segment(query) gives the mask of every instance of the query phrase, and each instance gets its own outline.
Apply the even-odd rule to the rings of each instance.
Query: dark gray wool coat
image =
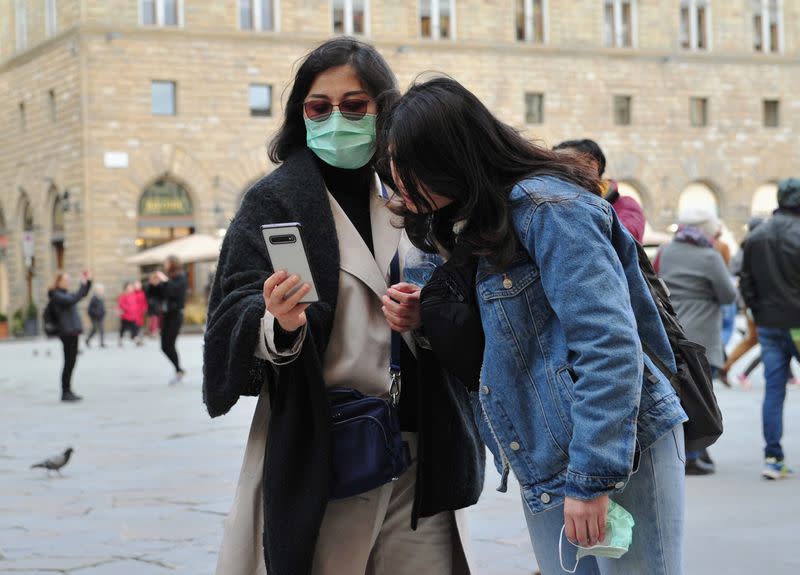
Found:
[[[210,297],[204,351],[203,399],[212,418],[226,413],[242,395],[257,395],[264,384],[268,386],[271,411],[264,465],[263,488],[265,526],[263,543],[267,572],[271,575],[310,575],[317,536],[328,500],[331,464],[330,414],[321,363],[331,332],[338,294],[339,272],[339,249],[335,226],[324,182],[310,151],[303,148],[249,190],[225,237]],[[419,433],[418,473],[412,521],[414,528],[418,518],[469,506],[476,502],[483,486],[484,452],[471,412],[468,392],[460,385],[447,385],[432,354],[420,349],[418,363],[420,388],[418,409]],[[265,308],[262,293],[263,283],[272,272],[259,226],[278,222],[300,222],[320,301],[307,309],[308,333],[298,360],[288,365],[275,366],[253,357]]]

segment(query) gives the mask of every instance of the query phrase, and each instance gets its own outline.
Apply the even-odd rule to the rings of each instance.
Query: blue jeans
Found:
[[[766,457],[774,457],[781,460],[785,457],[780,443],[783,431],[783,408],[786,392],[786,384],[791,374],[790,365],[792,356],[800,360],[800,354],[792,339],[788,329],[757,327],[765,373],[765,394],[762,409],[762,417],[763,433],[766,445],[764,453]]]
[[[722,338],[723,346],[727,346],[734,332],[736,318],[738,311],[738,307],[735,302],[730,304],[721,305],[722,315]]]
[[[580,560],[576,573],[583,575],[681,575],[683,571],[684,498],[684,470],[685,460],[683,426],[678,425],[641,454],[639,468],[633,475],[622,493],[612,495],[612,499],[631,513],[634,519],[633,540],[628,552],[619,559],[585,557]],[[559,561],[559,536],[564,522],[562,505],[533,516],[523,502],[529,532],[537,561],[543,575],[564,573]],[[564,565],[571,569],[575,564],[576,548],[564,539]]]

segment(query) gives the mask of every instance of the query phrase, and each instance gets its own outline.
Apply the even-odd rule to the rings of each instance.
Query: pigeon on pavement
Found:
[[[65,450],[63,454],[52,457],[31,466],[31,469],[36,468],[43,468],[47,470],[49,475],[49,471],[57,471],[61,475],[60,469],[64,467],[68,462],[74,450],[70,447]]]

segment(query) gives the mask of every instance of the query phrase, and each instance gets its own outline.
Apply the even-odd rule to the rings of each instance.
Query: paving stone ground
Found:
[[[140,347],[84,349],[78,360],[73,386],[86,400],[73,406],[59,402],[60,343],[50,340],[0,343],[0,573],[92,575],[209,575],[213,573],[224,518],[232,500],[254,402],[245,398],[225,417],[209,420],[201,400],[201,337],[181,336],[178,347],[189,375],[181,386],[167,387],[171,367],[160,352],[157,340]],[[719,470],[713,477],[688,478],[687,574],[800,574],[797,544],[800,527],[800,480],[769,483],[760,479],[760,399],[764,387],[759,369],[751,391],[721,389],[718,394],[727,422],[727,433],[712,451]],[[470,511],[471,533],[481,575],[529,575],[536,569],[520,507],[517,486],[512,482],[508,494],[494,492],[498,479],[490,468],[482,501]],[[785,450],[800,464],[800,390],[790,390],[786,403]],[[62,477],[29,466],[70,446],[76,450]]]

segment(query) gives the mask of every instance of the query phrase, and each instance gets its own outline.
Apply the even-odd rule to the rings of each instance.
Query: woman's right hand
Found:
[[[286,298],[286,294],[300,283],[300,278],[296,275],[289,277],[285,271],[279,270],[272,275],[263,283],[263,295],[267,311],[274,316],[282,329],[292,333],[306,324],[306,316],[305,311],[309,304],[303,304],[299,303],[310,290],[310,284],[304,284],[290,297]]]

